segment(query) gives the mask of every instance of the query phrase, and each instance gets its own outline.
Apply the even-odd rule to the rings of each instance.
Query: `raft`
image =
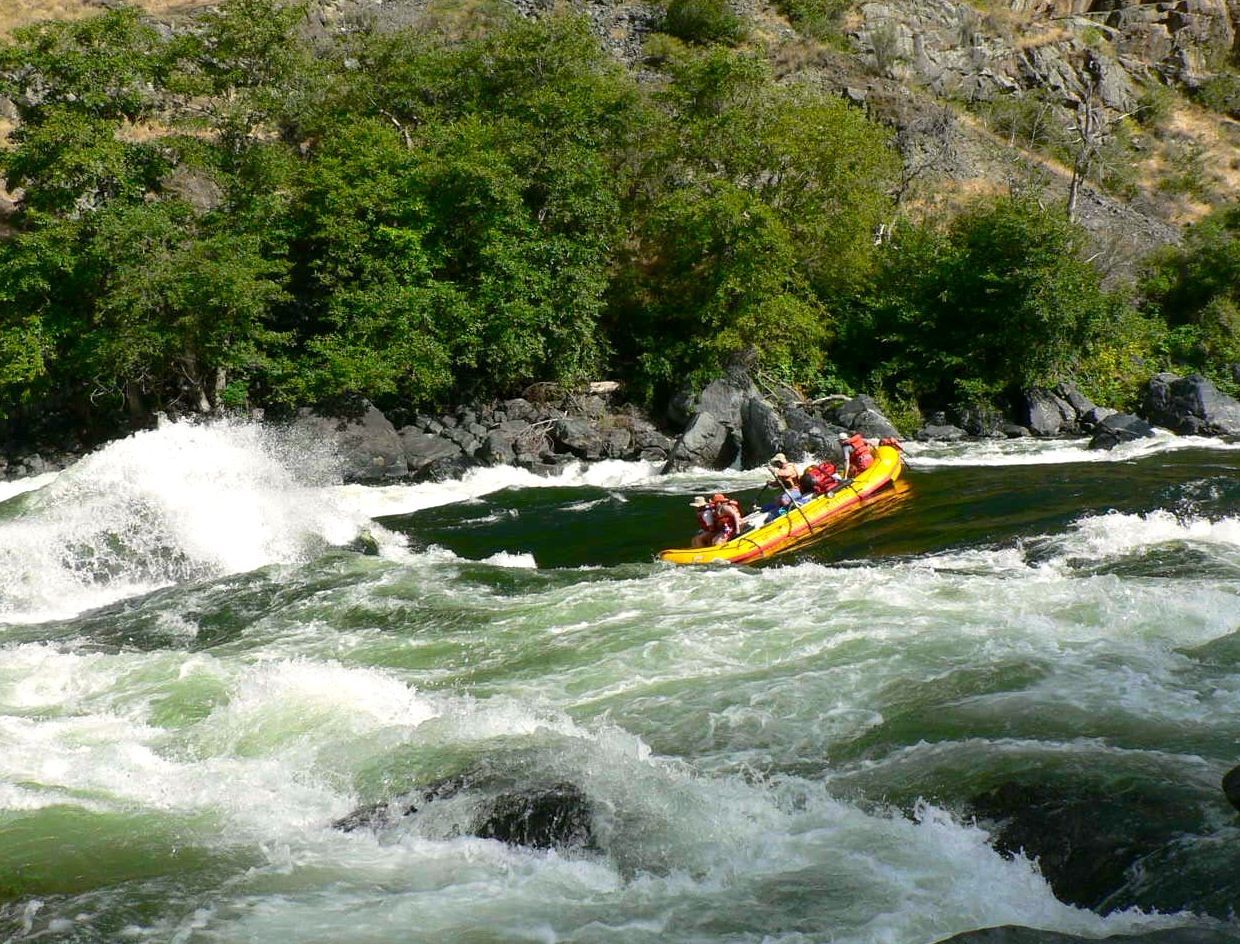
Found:
[[[894,485],[902,474],[903,464],[900,450],[895,446],[880,445],[875,451],[875,461],[870,467],[856,476],[851,483],[793,508],[773,521],[743,533],[727,543],[703,548],[678,548],[663,550],[659,555],[660,560],[679,565],[720,563],[743,564],[752,563],[789,550],[818,538],[829,524],[858,510],[869,501]]]

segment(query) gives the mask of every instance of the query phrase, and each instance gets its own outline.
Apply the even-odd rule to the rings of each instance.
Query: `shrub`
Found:
[[[1194,98],[1206,108],[1234,118],[1240,118],[1240,75],[1230,71],[1219,73],[1205,82],[1194,92]]]
[[[701,44],[721,43],[733,46],[744,37],[745,29],[743,20],[731,9],[726,0],[671,0],[662,23],[662,31],[686,42]]]

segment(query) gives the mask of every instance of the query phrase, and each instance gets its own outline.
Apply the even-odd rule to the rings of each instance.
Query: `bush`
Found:
[[[662,31],[686,42],[701,44],[720,43],[733,46],[744,37],[745,29],[743,20],[731,9],[726,0],[671,0],[662,23]]]
[[[853,0],[777,0],[776,6],[801,33],[824,42],[836,44],[842,42],[841,25],[844,15],[852,5]]]
[[[1200,104],[1209,109],[1234,118],[1240,118],[1240,75],[1233,72],[1221,72],[1203,83],[1194,93],[1194,97]]]

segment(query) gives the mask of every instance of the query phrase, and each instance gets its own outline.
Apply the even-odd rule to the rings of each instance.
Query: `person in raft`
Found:
[[[701,529],[693,539],[691,546],[702,547],[726,543],[739,534],[743,525],[739,502],[729,498],[721,493],[716,493],[708,500],[701,496],[695,498],[691,504],[698,512],[698,518]]]
[[[711,543],[714,535],[715,517],[713,508],[705,496],[696,496],[690,504],[696,511],[699,524],[699,530],[692,539],[691,546],[695,548],[704,547]]]
[[[776,453],[766,465],[774,479],[766,483],[765,487],[779,487],[782,493],[772,502],[761,506],[760,510],[766,513],[768,522],[784,513],[802,498],[801,481],[801,473],[796,465],[788,461],[784,453]]]
[[[843,478],[846,479],[869,468],[874,463],[874,456],[869,444],[858,431],[839,432],[839,440],[843,455]]]
[[[801,478],[801,490],[804,495],[810,495],[814,496],[831,493],[842,481],[835,464],[826,459],[806,468]]]

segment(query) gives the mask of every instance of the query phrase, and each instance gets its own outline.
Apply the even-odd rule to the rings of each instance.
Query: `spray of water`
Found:
[[[266,564],[303,561],[328,545],[349,542],[367,522],[363,515],[346,507],[329,487],[339,482],[329,447],[291,432],[250,423],[225,421],[206,424],[172,423],[112,443],[23,497],[18,514],[0,522],[0,622],[27,622],[69,615],[163,585],[251,570]]]

